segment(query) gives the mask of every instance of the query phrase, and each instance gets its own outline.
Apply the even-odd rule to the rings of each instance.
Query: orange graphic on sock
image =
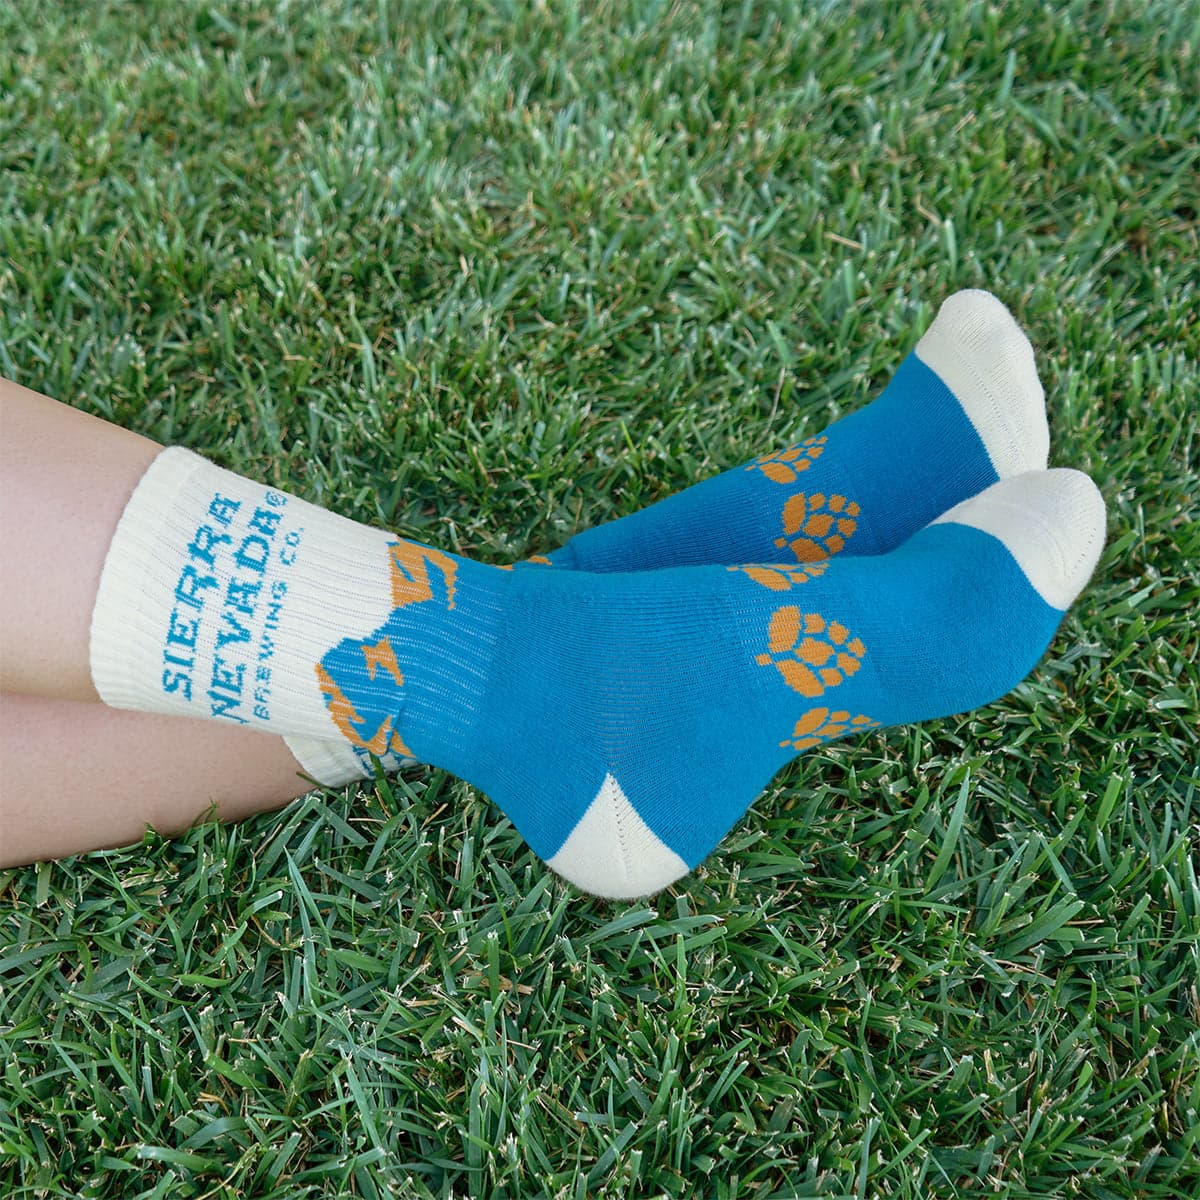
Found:
[[[801,584],[824,573],[826,567],[826,563],[813,563],[797,566],[785,564],[742,566],[729,567],[729,571],[741,571],[755,582],[773,591],[785,591],[796,585]]]
[[[391,674],[397,685],[403,686],[404,679],[391,644],[387,638],[383,637],[374,645],[363,644],[362,651],[369,678],[374,681],[377,670],[383,668]]]
[[[336,726],[351,744],[380,758],[390,750],[410,758],[415,757],[392,726],[392,716],[385,717],[371,736],[367,737],[360,733],[357,727],[363,720],[352,704],[322,665],[317,664],[316,673],[326,706]]]
[[[808,439],[784,451],[761,456],[750,463],[746,469],[757,469],[774,482],[784,484],[795,482],[799,475],[810,467],[815,460],[822,455],[826,439],[825,435]]]
[[[840,737],[848,731],[855,732],[878,726],[878,722],[869,717],[861,715],[851,717],[848,711],[831,711],[826,708],[814,708],[807,711],[796,724],[791,738],[781,742],[781,747],[803,751]]]
[[[796,606],[784,606],[773,614],[768,627],[769,653],[759,654],[756,660],[759,665],[774,665],[790,688],[809,698],[818,697],[857,672],[866,649],[860,638],[850,638],[848,629],[836,621],[828,622],[817,613],[803,613]]]
[[[437,598],[449,609],[454,609],[454,596],[456,565],[453,559],[437,550],[412,542],[396,542],[389,545],[393,604],[398,608],[432,599]],[[431,576],[431,566],[436,574]]]
[[[510,564],[500,565],[498,569],[509,571],[513,571],[516,566],[543,565],[554,565],[551,559],[542,555],[533,555],[515,564]]]
[[[860,510],[859,505],[841,495],[810,494],[798,493],[787,501],[782,511],[783,529],[787,537],[776,539],[775,545],[780,548],[789,547],[800,562],[819,562],[843,550],[847,540],[855,531]]]

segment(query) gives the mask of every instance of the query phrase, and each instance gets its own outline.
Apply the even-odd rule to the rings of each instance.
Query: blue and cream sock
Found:
[[[925,719],[974,708],[1007,692],[1033,667],[1097,559],[1103,536],[1103,503],[1087,477],[1066,470],[1028,474],[998,483],[885,555],[760,567],[705,566],[602,575],[489,567],[352,523],[175,449],[154,461],[122,515],[103,569],[92,622],[91,673],[102,700],[119,707],[188,714],[339,743],[356,756],[412,755],[453,772],[492,796],[543,860],[584,889],[610,897],[635,896],[663,888],[705,858],[783,764],[804,749],[859,730]]]
[[[823,560],[836,554],[884,554],[958,502],[1005,477],[1046,467],[1049,443],[1042,390],[1029,341],[1003,303],[985,291],[969,290],[952,295],[881,395],[872,404],[845,417],[816,436],[696,484],[636,513],[580,533],[548,558],[552,564],[593,572],[636,571],[697,564]]]
[[[873,403],[801,443],[695,485],[637,513],[579,534],[549,558],[531,560],[591,572],[641,571],[681,565],[820,562],[836,554],[854,556],[886,553],[947,509],[1002,478],[1046,467],[1049,439],[1042,390],[1029,341],[1003,303],[986,291],[968,290],[950,296],[884,392]],[[335,786],[363,776],[363,766],[341,747],[294,736],[287,741],[293,753],[312,775]],[[765,573],[762,579],[784,579],[780,573]],[[400,764],[395,757],[384,760],[389,769]]]

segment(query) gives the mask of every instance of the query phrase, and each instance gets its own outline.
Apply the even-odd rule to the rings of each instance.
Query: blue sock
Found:
[[[582,533],[549,558],[536,556],[520,569],[541,563],[598,573],[640,571],[680,565],[766,563],[778,565],[755,569],[757,581],[783,591],[798,568],[835,556],[875,555],[891,550],[951,506],[1002,478],[1045,467],[1048,443],[1043,397],[1030,344],[1004,305],[984,291],[967,291],[951,296],[884,392],[873,404],[842,419],[819,436],[703,482],[631,516]],[[310,774],[333,785],[363,776],[373,768],[325,738],[288,737],[288,746]],[[400,765],[403,755],[383,756],[387,770]]]
[[[1029,342],[1005,307],[985,291],[963,291],[947,299],[934,322],[883,393],[871,405],[836,422],[822,434],[695,485],[639,512],[581,533],[548,558],[552,564],[594,572],[635,571],[696,564],[823,560],[838,552],[854,555],[886,553],[953,505],[1005,477],[1046,467],[1048,444],[1043,398]]]
[[[1008,692],[1032,669],[1095,563],[1103,540],[1104,504],[1089,479],[1075,472],[1051,470],[1009,478],[955,508],[889,554],[781,567],[689,567],[636,574],[498,569],[405,543],[393,544],[391,564],[398,605],[384,623],[342,638],[323,652],[316,670],[333,726],[359,748],[409,754],[447,769],[487,792],[548,864],[585,890],[614,898],[645,894],[666,886],[703,860],[784,763],[807,748],[862,730],[923,720],[975,708]]]

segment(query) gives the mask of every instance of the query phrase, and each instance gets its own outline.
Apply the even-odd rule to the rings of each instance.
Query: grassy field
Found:
[[[344,512],[462,552],[506,563],[822,427],[879,390],[947,294],[962,285],[994,289],[1030,329],[1049,399],[1055,463],[1089,470],[1110,504],[1109,544],[1097,575],[1030,681],[986,710],[810,752],[777,780],[700,871],[649,903],[600,903],[552,878],[483,795],[434,770],[306,798],[275,816],[0,875],[0,1195],[25,1198],[594,1197],[1078,1197],[1180,1200],[1200,1194],[1200,287],[1200,6],[1195,2],[830,5],[654,3],[64,5],[21,1],[0,7],[0,374]]]

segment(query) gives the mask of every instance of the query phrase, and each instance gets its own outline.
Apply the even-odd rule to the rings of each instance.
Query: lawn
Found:
[[[0,1195],[18,1197],[300,1200],[319,1197],[1078,1197],[1180,1200],[1200,1194],[1200,171],[1200,7],[1195,0],[1055,4],[359,3],[16,3],[0,5],[0,374],[358,518],[492,562],[512,562],[767,450],[815,433],[878,392],[950,291],[980,285],[1000,294],[1031,333],[1049,400],[1053,463],[1089,470],[1109,502],[1109,543],[1097,574],[1032,677],[1003,701],[965,715],[811,751],[779,777],[701,870],[649,902],[598,902],[551,876],[486,798],[443,772],[415,768],[369,787],[313,794],[275,815],[0,875]]]

